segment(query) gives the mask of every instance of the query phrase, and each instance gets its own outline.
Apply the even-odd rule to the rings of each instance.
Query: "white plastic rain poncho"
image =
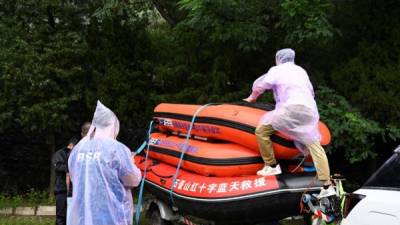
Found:
[[[250,99],[255,99],[266,90],[272,90],[276,104],[275,109],[264,115],[261,119],[260,123],[265,124],[271,124],[273,128],[287,135],[297,142],[307,145],[320,140],[321,137],[318,128],[319,115],[316,103],[314,99],[314,93],[312,85],[305,70],[294,63],[295,52],[291,49],[283,49],[277,52],[276,57],[277,66],[272,67],[268,72],[260,77],[254,82]],[[296,145],[303,151],[305,146]]]
[[[124,145],[116,140],[119,130],[119,122],[114,113],[98,101],[91,127],[87,136],[80,141],[71,153],[69,160],[69,170],[74,187],[71,206],[70,215],[67,221],[67,225],[132,225],[133,207],[132,197],[130,188],[138,185],[141,178],[141,172],[133,163],[131,159],[131,151]]]

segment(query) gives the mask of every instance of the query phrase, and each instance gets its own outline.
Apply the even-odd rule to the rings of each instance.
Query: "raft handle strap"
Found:
[[[299,169],[302,164],[303,164],[306,159],[307,159],[308,155],[304,155],[303,159],[301,161],[297,166],[296,168],[291,171],[291,173],[295,173],[293,172],[297,171],[297,169]]]
[[[147,145],[147,140],[143,142],[139,148],[135,151],[135,155],[140,154],[144,149]]]
[[[190,124],[189,129],[186,135],[185,143],[182,149],[181,155],[179,160],[178,163],[175,174],[174,174],[170,190],[170,198],[172,205],[174,205],[173,194],[174,188],[176,184],[175,184],[181,165],[183,158],[187,150],[189,145],[189,141],[194,124],[196,118],[201,111],[207,107],[211,105],[218,105],[221,103],[208,103],[198,108],[195,112],[193,116]]]

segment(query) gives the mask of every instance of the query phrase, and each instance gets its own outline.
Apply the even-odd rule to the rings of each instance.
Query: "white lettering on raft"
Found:
[[[190,181],[179,179],[175,180],[174,186],[177,190],[181,190],[193,192],[197,192],[201,193],[206,190],[209,193],[226,193],[236,191],[241,191],[248,190],[254,188],[258,188],[266,186],[266,181],[264,177],[260,177],[253,180],[233,181],[229,183],[212,183],[208,184],[204,183],[198,183]]]

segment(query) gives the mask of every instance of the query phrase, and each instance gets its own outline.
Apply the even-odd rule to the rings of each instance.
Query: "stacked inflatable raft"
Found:
[[[149,158],[146,162],[144,156],[135,156],[135,163],[142,170],[147,169],[146,188],[167,204],[174,204],[182,213],[227,224],[250,223],[261,221],[275,220],[298,214],[301,195],[306,191],[318,191],[322,185],[314,180],[316,174],[307,172],[286,173],[282,175],[262,177],[256,175],[256,171],[263,167],[263,162],[260,155],[254,132],[260,118],[272,108],[267,106],[251,104],[229,104],[213,105],[203,108],[196,117],[188,144],[185,147],[185,139],[195,112],[199,109],[200,105],[169,104],[163,103],[154,108],[154,119],[157,124],[157,129],[151,136],[149,142]],[[280,163],[284,162],[295,167],[302,155],[296,148],[292,140],[279,132],[272,137],[275,154]],[[321,144],[326,146],[330,141],[330,134],[327,126],[320,122],[319,126],[322,136]],[[184,147],[186,149],[177,178],[173,184],[173,178]],[[173,186],[172,201],[170,189]],[[307,161],[311,163],[309,157]]]

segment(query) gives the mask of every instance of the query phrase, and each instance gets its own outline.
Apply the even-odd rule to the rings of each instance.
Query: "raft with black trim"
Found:
[[[253,151],[240,145],[232,143],[212,143],[195,140],[189,140],[188,146],[182,161],[181,168],[192,171],[205,176],[215,176],[224,177],[256,174],[256,172],[262,168],[264,164],[260,155],[260,154]],[[149,143],[149,156],[160,161],[176,166],[178,162],[185,144],[185,139],[180,137],[167,135],[160,133],[152,133]]]
[[[143,156],[135,156],[135,164],[143,171],[147,164],[147,175],[145,181],[145,185],[146,189],[166,204],[177,207],[181,215],[189,215],[208,220],[214,221],[218,224],[253,224],[259,222],[278,220],[291,216],[300,215],[299,205],[303,193],[306,192],[310,193],[319,191],[321,187],[321,183],[315,179],[315,173],[298,175],[289,174],[285,174],[277,176],[268,176],[264,177],[255,175],[248,176],[226,177],[208,177],[197,174],[181,169],[174,186],[173,195],[173,204],[170,198],[170,191],[173,181],[173,177],[176,171],[176,167],[149,158],[146,164]]]
[[[183,157],[181,167],[187,170],[206,176],[213,176],[224,177],[246,175],[253,175],[264,166],[260,153],[234,143],[219,142],[215,143],[206,142],[197,140],[189,139],[187,149]],[[178,163],[186,140],[184,138],[172,135],[168,135],[161,133],[152,133],[150,137],[149,146],[149,156],[154,159],[176,166]],[[280,161],[282,168],[286,170],[286,166],[297,166],[301,159],[297,150],[291,150],[283,152],[279,152],[280,159],[285,159]],[[310,157],[302,166],[313,165]]]
[[[223,140],[239,144],[258,152],[259,148],[254,133],[259,121],[264,114],[273,109],[271,106],[262,104],[250,104],[242,103],[241,105],[233,104],[229,104],[211,105],[204,108],[197,116],[191,134],[195,137],[203,137],[201,138]],[[172,104],[166,103],[161,103],[154,108],[154,119],[159,122],[158,127],[161,132],[172,132],[178,135],[181,133],[185,134],[188,130],[194,113],[202,106],[200,105]],[[282,133],[278,132],[271,137],[277,159],[286,159],[281,153],[286,151],[297,150],[292,140]],[[323,123],[319,121],[319,128],[321,135],[321,144],[325,145],[329,144],[331,137],[328,127]]]

